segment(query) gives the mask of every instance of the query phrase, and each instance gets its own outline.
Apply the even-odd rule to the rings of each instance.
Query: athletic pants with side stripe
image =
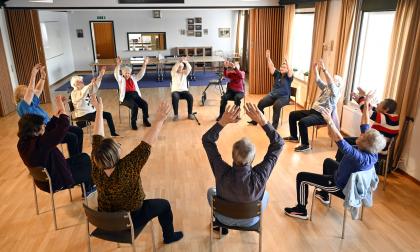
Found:
[[[308,186],[313,186],[317,188],[321,189],[326,193],[332,193],[340,197],[341,195],[344,199],[344,196],[341,189],[336,186],[334,179],[334,175],[338,169],[339,163],[332,159],[328,158],[324,160],[323,167],[323,174],[318,174],[306,172],[299,172],[296,178],[297,194],[297,201],[299,205],[303,206],[307,206],[308,192]]]

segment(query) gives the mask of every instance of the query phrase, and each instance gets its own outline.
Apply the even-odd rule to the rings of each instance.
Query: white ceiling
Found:
[[[151,8],[160,9],[158,8],[181,7],[226,7],[250,7],[273,6],[279,6],[278,0],[184,0],[184,4],[118,4],[118,0],[53,0],[53,3],[31,2],[28,0],[9,0],[6,4],[7,7],[15,7],[40,8],[99,8],[97,9],[106,8],[128,8],[132,7],[137,8]]]

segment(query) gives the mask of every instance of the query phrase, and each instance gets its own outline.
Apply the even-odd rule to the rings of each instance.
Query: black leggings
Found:
[[[91,173],[91,160],[88,154],[84,153],[80,153],[82,154],[75,155],[67,159],[66,160],[67,164],[70,169],[72,173],[73,178],[76,184],[84,183],[87,191],[91,189],[94,184],[92,180]]]
[[[225,109],[227,105],[228,100],[233,100],[235,105],[236,106],[240,106],[241,102],[241,100],[244,96],[244,93],[242,92],[236,92],[230,89],[229,88],[223,96],[221,96],[221,102],[220,107],[219,116],[222,116],[225,111]]]
[[[289,104],[290,97],[286,96],[274,97],[270,95],[267,95],[259,101],[257,106],[262,113],[264,113],[264,108],[273,105],[273,113],[272,124],[275,129],[279,128],[278,127],[280,114],[282,107]]]
[[[297,132],[297,123],[299,120],[299,134],[301,138],[301,144],[304,145],[309,145],[308,136],[308,132],[307,128],[311,126],[317,125],[321,125],[326,123],[321,114],[317,111],[313,109],[309,110],[292,111],[289,115],[289,124],[290,134],[291,136],[296,138],[298,137]]]
[[[325,193],[332,193],[344,199],[344,195],[339,187],[337,187],[334,180],[334,176],[338,168],[339,163],[334,160],[328,158],[324,160],[323,167],[323,174],[318,174],[306,172],[302,172],[298,173],[296,179],[297,197],[297,201],[300,206],[306,207],[307,203],[308,195],[308,186],[310,185],[320,189]]]
[[[114,134],[116,133],[115,128],[115,127],[111,113],[103,111],[103,118],[106,120],[112,136]],[[96,117],[96,110],[95,112],[89,113],[77,118],[78,119],[84,120],[92,122],[94,122]]]
[[[148,111],[148,106],[147,102],[140,97],[137,92],[127,92],[125,95],[124,102],[123,100],[122,105],[129,107],[131,110],[131,123],[134,124],[136,123],[138,114],[138,108],[141,108],[143,113],[143,121],[147,120],[149,116]]]
[[[158,217],[159,222],[162,228],[163,236],[166,241],[172,238],[174,233],[173,221],[173,217],[171,208],[170,204],[167,200],[163,199],[147,199],[149,200],[144,200],[141,208],[137,210],[131,212],[131,215],[134,227],[138,227],[146,225],[149,221],[156,217]]]
[[[172,104],[174,112],[174,115],[178,115],[178,107],[179,101],[180,99],[184,99],[187,100],[188,112],[189,115],[192,114],[193,102],[193,97],[190,93],[189,91],[184,91],[180,92],[174,91],[176,92],[172,92]]]
[[[69,157],[71,157],[77,155],[81,153],[83,148],[83,131],[80,127],[74,126],[70,126],[61,143],[63,143],[67,144],[67,148],[69,153]]]

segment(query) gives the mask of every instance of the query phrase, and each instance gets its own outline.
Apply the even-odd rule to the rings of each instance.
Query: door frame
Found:
[[[92,47],[93,59],[94,63],[97,59],[96,58],[96,47],[94,43],[93,37],[93,33],[92,27],[93,29],[93,24],[91,23],[107,23],[111,22],[112,26],[112,30],[114,43],[114,53],[117,57],[118,55],[116,49],[115,35],[114,22],[113,20],[99,20],[101,21],[95,20],[90,20],[89,22],[90,34]]]

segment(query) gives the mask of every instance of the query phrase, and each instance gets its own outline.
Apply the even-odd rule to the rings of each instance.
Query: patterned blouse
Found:
[[[141,208],[145,195],[142,186],[140,172],[150,156],[151,150],[151,146],[145,142],[142,141],[138,146],[127,155],[119,160],[114,170],[109,177],[104,171],[105,170],[99,169],[92,161],[92,176],[93,180],[96,185],[98,194],[98,210],[112,212],[124,210],[125,211],[133,211]],[[99,135],[94,135],[92,143],[92,152],[98,147],[104,138]]]

